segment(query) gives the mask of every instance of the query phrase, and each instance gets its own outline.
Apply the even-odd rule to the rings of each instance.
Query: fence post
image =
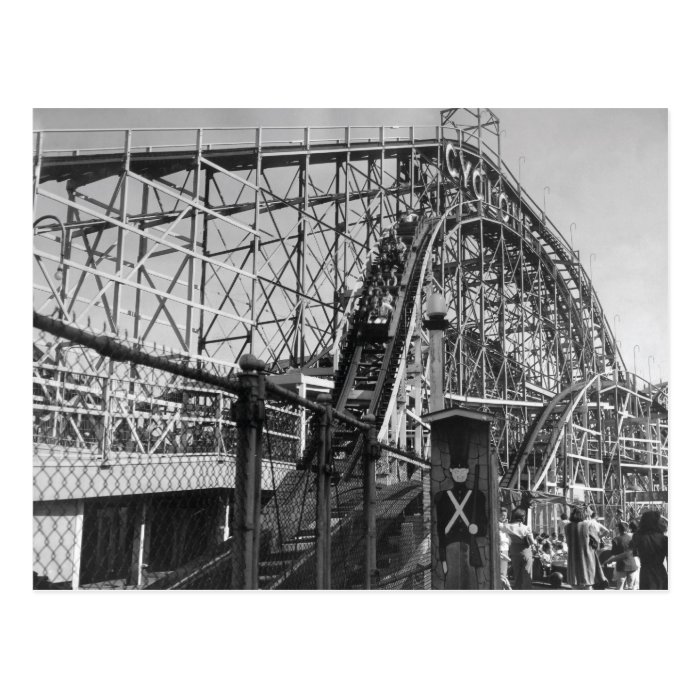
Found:
[[[363,422],[369,425],[364,437],[365,441],[363,455],[363,486],[364,496],[363,500],[365,524],[365,588],[370,590],[376,586],[378,575],[376,555],[377,544],[376,525],[376,480],[375,461],[379,456],[380,449],[375,426],[376,418],[373,414],[368,414],[363,417]]]
[[[239,365],[242,371],[238,376],[241,387],[239,397],[234,409],[238,435],[234,497],[234,518],[232,580],[232,589],[256,589],[258,582],[258,562],[262,457],[262,429],[265,411],[265,379],[260,372],[264,367],[264,363],[248,353],[240,358]]]
[[[330,397],[322,396],[317,399],[324,406],[324,410],[320,417],[317,487],[316,522],[316,589],[331,589],[330,526],[330,465],[332,410],[329,403]]]

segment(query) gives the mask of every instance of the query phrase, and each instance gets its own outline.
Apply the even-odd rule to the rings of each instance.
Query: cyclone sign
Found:
[[[469,201],[477,205],[481,204],[492,217],[501,221],[506,224],[520,222],[528,231],[532,229],[533,216],[525,212],[515,197],[509,196],[505,186],[505,181],[497,171],[493,170],[476,156],[465,150],[459,149],[452,143],[448,142],[444,145],[443,154],[444,173],[467,194]]]

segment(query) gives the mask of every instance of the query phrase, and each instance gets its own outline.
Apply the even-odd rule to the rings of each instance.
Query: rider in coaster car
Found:
[[[368,318],[369,322],[377,322],[376,320],[380,313],[381,305],[381,301],[379,295],[375,295],[370,298],[369,303],[369,307]]]
[[[379,253],[386,252],[389,238],[389,230],[383,230],[377,245]]]
[[[390,253],[390,257],[392,266],[399,267],[401,271],[403,270],[407,247],[402,241],[394,236]]]
[[[366,297],[362,297],[356,307],[356,311],[357,317],[360,322],[364,321],[367,317],[370,308],[369,303]]]
[[[393,266],[389,272],[386,278],[386,285],[391,293],[395,293],[398,286],[397,267]]]
[[[380,315],[381,321],[388,321],[393,313],[393,298],[390,293],[387,292],[382,299],[379,315]]]
[[[397,241],[394,233],[387,230],[379,242],[379,260],[380,265],[391,264],[396,254]]]
[[[402,240],[397,238],[396,241],[396,253],[399,259],[403,260],[406,254],[407,250],[407,246]]]
[[[391,265],[392,257],[388,250],[384,250],[380,252],[378,259],[379,264],[382,269]]]

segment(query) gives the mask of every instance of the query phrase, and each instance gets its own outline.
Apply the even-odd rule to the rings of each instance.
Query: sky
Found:
[[[574,222],[573,243],[587,269],[611,326],[616,325],[621,351],[629,370],[634,370],[634,345],[638,345],[636,364],[638,374],[648,378],[651,355],[651,380],[667,379],[669,371],[668,215],[668,121],[666,109],[493,109],[500,120],[502,157],[515,174],[521,157],[521,184],[537,202],[542,202],[546,186],[546,213],[567,239]],[[434,125],[440,122],[440,108],[410,109],[249,109],[34,109],[34,129],[157,127],[293,126]]]

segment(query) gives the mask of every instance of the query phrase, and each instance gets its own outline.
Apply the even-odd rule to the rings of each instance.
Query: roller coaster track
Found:
[[[400,281],[395,307],[385,341],[370,340],[361,320],[356,318],[352,301],[347,306],[347,316],[344,320],[345,336],[340,342],[342,350],[336,376],[336,388],[333,394],[333,404],[338,411],[350,410],[359,414],[372,412],[381,426],[380,435],[385,431],[392,402],[396,399],[397,381],[404,369],[408,343],[420,312],[419,295],[424,283],[432,246],[445,220],[439,219],[419,219],[413,228],[412,242]],[[361,485],[358,479],[357,468],[362,456],[363,445],[356,432],[346,430],[335,421],[333,428],[334,454],[347,453],[344,472],[337,475],[332,528],[330,534],[334,553],[339,550],[338,542],[344,538],[361,512]],[[314,512],[309,512],[305,519],[302,513],[297,529],[277,545],[271,553],[261,560],[261,585],[267,588],[283,588],[308,576],[307,570],[313,562],[314,550],[310,546],[313,540]],[[298,473],[286,476],[280,487],[289,491],[290,499],[299,501],[308,487],[307,481]],[[307,473],[311,469],[318,441],[311,439],[298,466]],[[409,482],[398,490],[419,494],[419,483]],[[347,494],[355,494],[355,499],[345,500],[342,509],[338,489]],[[369,261],[361,294],[369,293]],[[392,496],[390,492],[380,492],[380,502]],[[360,366],[367,370],[363,376],[357,376]],[[265,508],[271,512],[272,503]]]
[[[38,307],[66,318],[75,311],[142,340],[157,341],[188,358],[221,361],[228,373],[244,352],[254,352],[277,375],[291,369],[331,379],[330,354],[337,361],[332,399],[335,408],[355,414],[374,414],[380,439],[387,436],[422,312],[422,291],[430,273],[445,297],[451,326],[446,332],[445,390],[448,402],[491,407],[497,415],[492,435],[501,461],[502,486],[521,488],[518,476],[528,469],[533,484],[542,485],[548,465],[571,463],[557,455],[564,426],[573,424],[597,386],[613,397],[595,427],[606,465],[616,458],[620,472],[632,468],[633,445],[650,444],[667,426],[667,386],[648,398],[631,383],[595,290],[577,254],[500,158],[500,148],[490,148],[482,119],[475,130],[444,125],[422,132],[381,130],[369,138],[346,131],[341,138],[313,139],[313,129],[305,128],[297,141],[263,140],[271,131],[259,129],[245,141],[206,145],[206,129],[182,146],[159,146],[156,138],[134,148],[131,132],[117,135],[128,145],[92,151],[71,146],[62,151],[49,150],[38,133],[35,155],[35,287]],[[418,215],[386,340],[368,337],[352,311],[358,294],[367,293],[368,255],[383,230],[407,214]],[[341,489],[353,487],[363,446],[356,436],[334,421],[333,450],[343,468],[334,481]],[[468,178],[450,174],[445,151],[450,147],[484,175],[480,193]],[[297,472],[313,471],[317,443],[312,423]],[[280,486],[292,504],[305,487],[298,473]],[[428,384],[419,380],[412,426],[416,435]],[[311,514],[288,538],[304,538],[313,522]],[[364,287],[347,298],[340,291],[364,276]],[[510,202],[504,211],[485,183]],[[652,405],[663,421],[657,429],[651,424]],[[507,438],[496,443],[497,423]],[[415,353],[426,350],[419,337]],[[620,488],[621,477],[605,489]]]
[[[344,410],[353,391],[357,392],[359,386],[364,394],[353,401],[353,410],[366,411],[375,415],[378,421],[382,421],[382,428],[379,432],[380,438],[385,431],[384,418],[390,403],[395,396],[394,381],[405,358],[408,340],[411,336],[416,320],[416,303],[418,291],[422,287],[427,266],[427,257],[442,222],[431,220],[422,220],[416,223],[415,239],[408,256],[399,287],[399,291],[386,342],[379,342],[368,340],[358,322],[351,319],[347,325],[350,329],[343,344],[344,348],[336,376],[337,388],[334,394],[334,403],[337,410]],[[367,380],[358,376],[358,370],[364,364],[371,379]],[[371,396],[366,396],[367,389],[371,390]]]
[[[601,377],[597,375],[586,382],[579,382],[567,388],[551,400],[530,428],[529,432],[508,472],[504,476],[501,481],[501,485],[508,488],[519,488],[518,474],[522,473],[528,458],[532,452],[537,438],[547,425],[558,409],[559,418],[551,432],[551,436],[546,446],[542,461],[533,477],[531,486],[533,490],[537,490],[540,486],[545,474],[550,467],[552,460],[561,441],[564,427],[588,390]]]
[[[259,188],[263,198],[258,204],[248,203],[209,205],[205,211],[190,207],[185,211],[176,209],[152,213],[135,213],[129,216],[129,224],[141,231],[190,219],[201,213],[205,222],[244,214],[255,209],[261,214],[271,215],[286,208],[314,210],[322,205],[337,206],[342,202],[372,201],[383,193],[379,187],[346,194],[308,193],[306,197],[282,198],[268,186]],[[578,261],[561,237],[546,225],[537,229],[537,239],[531,234],[513,232],[516,237],[521,235],[531,252],[544,258],[549,267],[566,272],[568,279],[563,278],[561,290],[567,293],[578,287],[580,299],[586,302],[593,315],[593,323],[606,335],[603,345],[614,352],[614,342],[597,297]],[[69,155],[52,153],[43,156],[38,185],[50,181],[69,181],[73,187],[94,182],[123,172],[123,157],[117,153]],[[134,152],[130,160],[133,177],[143,179],[144,174],[162,178],[187,166],[196,153],[178,150],[153,153]],[[208,152],[202,161],[205,168],[215,173],[229,167],[248,167],[254,163],[255,149],[222,149]],[[63,223],[64,229],[75,234],[101,231],[108,223],[114,223],[115,218],[89,217],[94,208],[81,206],[81,220]],[[435,179],[413,186],[414,193],[422,198],[431,197],[439,186]],[[461,149],[497,171],[498,167],[494,159],[464,143]],[[581,342],[589,335],[580,309],[574,304],[577,332]],[[333,158],[334,150],[318,146],[307,149],[316,160]],[[293,161],[297,153],[304,153],[304,148],[295,146],[284,149],[284,154],[279,157],[281,163]],[[386,193],[397,198],[408,195],[411,187],[398,182]],[[431,148],[448,142],[444,139],[440,141],[414,141],[415,146]],[[58,231],[60,226],[46,224],[42,229],[42,235]],[[281,285],[270,276],[262,275],[258,278],[267,285]],[[501,164],[500,169],[515,179],[505,165]],[[270,163],[276,162],[274,154],[268,153]],[[274,242],[260,241],[261,248]],[[489,207],[484,207],[484,215],[489,216]],[[46,191],[43,196],[56,197]],[[396,149],[403,144],[397,140]]]

